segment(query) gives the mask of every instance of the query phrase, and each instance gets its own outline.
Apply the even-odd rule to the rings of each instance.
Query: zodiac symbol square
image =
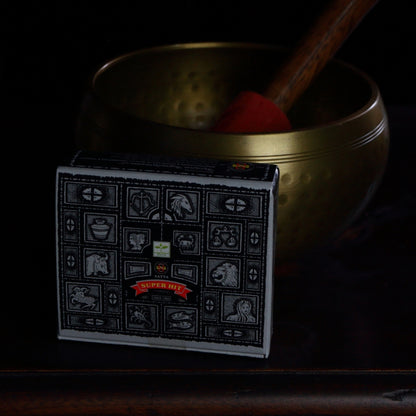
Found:
[[[87,213],[85,216],[85,226],[84,224],[85,241],[90,242],[101,243],[106,244],[108,243],[113,244],[117,242],[117,217],[114,215],[106,215]]]
[[[196,308],[182,307],[166,307],[165,310],[165,319],[164,317],[165,331],[167,333],[197,334],[197,313],[198,312]]]
[[[160,191],[158,189],[142,188],[135,188],[129,187],[127,191],[127,216],[130,218],[137,218],[150,219],[154,215],[158,215],[159,209],[159,195]]]
[[[127,228],[127,227],[123,229],[123,248],[125,252],[138,253],[143,253],[143,250],[151,244],[151,230],[146,228]]]
[[[188,255],[200,255],[200,233],[192,231],[174,231],[173,234],[174,246],[178,248],[181,254]]]
[[[154,332],[158,331],[158,310],[157,306],[153,305],[144,304],[136,303],[126,303],[126,327],[131,330],[150,331]]]
[[[115,279],[117,278],[116,259],[116,255],[114,251],[97,249],[84,249],[84,273],[85,277],[94,278],[100,278]]]
[[[79,282],[75,283],[70,283],[68,282],[66,286],[67,294],[67,309],[71,311],[84,312],[101,312],[101,289],[100,285],[92,284],[87,284]]]
[[[240,223],[236,223],[208,222],[208,250],[215,250],[235,252],[241,252],[241,232],[242,226]]]
[[[236,259],[220,258],[207,258],[207,271],[206,275],[207,283],[206,281],[207,286],[217,287],[238,288],[240,287],[240,260]]]
[[[258,321],[258,315],[257,298],[256,296],[223,294],[222,305],[222,322],[231,322],[245,324],[256,324]]]
[[[183,221],[192,221],[194,222],[199,220],[199,193],[195,192],[175,190],[168,190],[166,194],[166,208],[170,214],[172,219]]]

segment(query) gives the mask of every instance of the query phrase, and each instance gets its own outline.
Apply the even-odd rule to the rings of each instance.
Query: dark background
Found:
[[[52,314],[55,295],[54,258],[54,183],[56,167],[73,148],[72,142],[77,114],[90,77],[102,63],[118,55],[144,47],[182,42],[215,41],[246,41],[293,46],[326,2],[322,0],[258,1],[162,1],[145,1],[95,2],[91,1],[25,2],[2,1],[0,14],[1,50],[2,151],[3,159],[2,204],[6,209],[2,226],[3,238],[7,245],[4,253],[2,292],[8,302],[0,302],[5,309],[0,318],[2,325],[7,324],[9,331],[21,332],[21,328],[14,324],[17,314],[27,316],[25,330],[36,330],[31,324],[45,318],[45,308]],[[381,0],[338,52],[337,57],[365,71],[379,86],[387,108],[397,114],[398,109],[415,107],[415,65],[414,56],[416,34],[414,2],[402,0]],[[33,305],[35,297],[37,308],[25,309],[25,304]],[[400,133],[400,123],[395,122],[395,132]],[[411,140],[414,134],[407,134],[406,139]]]
[[[62,153],[71,142],[75,120],[90,76],[100,64],[120,54],[144,47],[181,42],[214,41],[249,41],[275,44],[291,47],[302,35],[315,16],[327,2],[323,0],[259,1],[250,2],[214,0],[208,2],[192,1],[123,1],[114,2],[76,1],[38,2],[2,2],[0,17],[2,37],[1,59],[2,94],[5,135],[3,145],[12,144],[32,157],[34,152],[45,163]],[[377,82],[387,105],[413,105],[415,92],[413,52],[415,48],[415,15],[411,0],[381,0],[368,15],[336,55],[363,70]],[[47,150],[49,154],[46,158],[39,153]]]

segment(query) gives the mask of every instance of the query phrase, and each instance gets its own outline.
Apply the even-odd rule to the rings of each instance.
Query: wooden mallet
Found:
[[[240,93],[225,111],[211,131],[227,133],[262,133],[286,131],[292,129],[286,114],[296,100],[303,93],[364,17],[379,0],[335,0],[330,2],[328,6],[293,50],[288,59],[280,68],[266,90],[262,94],[252,91],[244,91]]]

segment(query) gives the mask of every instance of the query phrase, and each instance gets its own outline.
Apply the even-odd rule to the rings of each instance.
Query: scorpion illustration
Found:
[[[129,319],[131,323],[133,323],[137,325],[142,325],[147,329],[152,327],[153,323],[150,319],[149,309],[145,307],[140,307],[136,306],[130,308],[130,314],[131,314]]]

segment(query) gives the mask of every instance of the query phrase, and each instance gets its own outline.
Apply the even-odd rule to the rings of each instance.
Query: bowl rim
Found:
[[[291,50],[283,46],[266,43],[246,42],[237,42],[229,41],[225,42],[217,41],[215,42],[203,42],[177,43],[146,47],[131,51],[117,56],[106,61],[98,67],[92,76],[89,83],[93,94],[95,91],[95,85],[99,77],[104,73],[116,65],[133,57],[138,55],[188,49],[231,48],[272,50],[286,52]],[[348,115],[332,121],[323,124],[319,124],[309,127],[294,128],[287,132],[257,133],[223,133],[209,132],[212,134],[235,136],[256,136],[281,135],[332,127],[345,124],[363,116],[373,108],[381,99],[380,91],[377,85],[371,77],[362,70],[351,64],[337,58],[333,58],[328,62],[333,63],[349,70],[354,73],[365,81],[369,87],[370,91],[370,95],[365,105],[364,105]],[[131,115],[131,118],[170,128],[186,131],[199,131],[195,129],[179,126],[171,125],[152,120],[149,120],[136,115]],[[97,94],[94,95],[107,105],[121,112],[117,107],[113,106]]]

